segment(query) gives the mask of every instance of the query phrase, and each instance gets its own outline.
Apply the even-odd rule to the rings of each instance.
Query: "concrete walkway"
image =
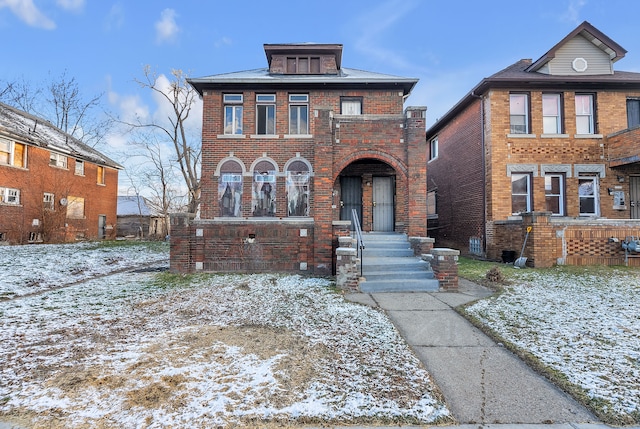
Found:
[[[491,291],[476,284],[460,279],[460,292],[424,292],[364,293],[348,294],[347,299],[385,310],[394,324],[425,366],[442,392],[451,412],[459,424],[482,425],[507,424],[532,424],[536,425],[569,424],[571,428],[583,423],[598,424],[598,420],[585,408],[531,369],[517,357],[484,334],[456,312],[453,307],[490,295]]]

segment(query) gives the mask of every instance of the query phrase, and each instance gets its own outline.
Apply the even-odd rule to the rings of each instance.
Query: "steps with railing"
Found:
[[[439,291],[439,284],[430,268],[429,264],[420,258],[415,256],[411,248],[406,235],[397,233],[381,233],[372,232],[361,234],[364,245],[361,258],[361,272],[365,280],[360,283],[360,290],[366,293],[389,292]]]

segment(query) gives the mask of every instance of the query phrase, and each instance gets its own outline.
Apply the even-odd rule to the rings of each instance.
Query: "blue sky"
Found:
[[[427,124],[431,125],[482,79],[523,58],[537,59],[583,21],[587,20],[627,50],[629,54],[615,65],[616,70],[640,72],[640,2],[632,0],[545,0],[529,1],[507,0],[418,0],[232,1],[184,0],[180,1],[144,0],[0,0],[0,28],[3,55],[0,80],[23,78],[29,82],[45,81],[64,72],[77,79],[85,96],[104,93],[107,107],[120,117],[157,114],[158,106],[148,90],[141,89],[133,80],[143,78],[143,67],[148,64],[160,74],[169,74],[172,69],[181,69],[194,77],[266,67],[263,43],[315,42],[344,44],[342,66],[420,79],[406,105],[427,106]],[[113,145],[125,145],[124,138],[112,137]]]

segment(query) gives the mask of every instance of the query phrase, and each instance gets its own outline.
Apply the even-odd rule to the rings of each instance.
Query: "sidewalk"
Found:
[[[490,295],[492,291],[460,278],[460,292],[359,293],[347,295],[348,300],[383,309],[430,373],[442,392],[452,414],[459,424],[478,426],[495,425],[499,428],[506,428],[515,424],[554,425],[577,428],[582,422],[604,427],[592,413],[531,369],[513,354],[492,340],[456,312],[453,307]],[[579,427],[592,427],[595,425],[580,425]]]

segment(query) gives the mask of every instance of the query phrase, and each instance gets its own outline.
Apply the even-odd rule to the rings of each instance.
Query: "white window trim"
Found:
[[[525,133],[510,133],[507,135],[524,136],[530,135],[531,130],[529,129],[530,125],[529,124],[530,120],[529,115],[530,114],[529,110],[530,98],[529,94],[521,92],[515,92],[509,94],[510,108],[511,110],[511,96],[523,96],[525,103],[524,110],[525,110],[524,114],[525,120]],[[509,129],[511,132],[511,116],[515,116],[510,113],[510,118]],[[516,115],[519,116],[521,115]]]
[[[562,113],[562,98],[561,94],[557,93],[543,93],[542,95],[543,103],[542,107],[543,125],[543,132],[542,137],[549,136],[565,136],[562,132],[562,126],[563,122]],[[553,115],[545,114],[544,107],[544,98],[553,96],[556,100],[557,115]],[[556,118],[556,127],[555,132],[547,132],[544,128],[544,119],[547,117],[551,117]]]
[[[532,203],[533,189],[532,191],[533,183],[531,171],[520,171],[518,172],[514,172],[514,174],[522,175],[527,177],[527,192],[526,194],[527,198],[526,200],[527,204],[527,208],[524,213],[532,211],[532,207],[533,201]],[[513,201],[513,182],[510,183],[511,191],[511,198]],[[522,214],[524,212],[511,212],[511,215],[517,216]],[[521,193],[516,195],[522,195]],[[512,177],[511,173],[509,176]]]
[[[55,152],[50,152],[49,165],[49,166],[57,168],[66,169],[68,169],[68,157],[65,155],[60,154]],[[55,164],[50,163],[55,157]],[[62,159],[64,159],[63,165],[60,165]]]
[[[439,144],[438,137],[436,136],[430,140],[430,146],[429,161],[427,162],[430,162],[438,158],[439,152]],[[435,151],[434,149],[435,146]]]
[[[560,182],[559,205],[560,213],[552,213],[552,216],[557,216],[559,217],[566,216],[565,210],[566,202],[565,204],[566,198],[566,186],[565,182],[566,174],[562,172],[547,172],[547,174],[543,174],[544,177],[558,177],[561,179]],[[547,194],[546,185],[546,179],[545,181],[545,200],[547,195],[557,195],[555,194]]]
[[[12,188],[0,187],[0,204],[7,205],[20,205],[20,190],[18,189]],[[10,202],[9,199],[10,194],[15,197],[15,201]]]
[[[84,160],[82,160],[76,159],[75,161],[74,174],[78,176],[84,176],[85,174],[85,164]],[[80,164],[82,167],[80,172],[77,170],[79,170],[78,167]]]
[[[600,204],[600,191],[599,193],[600,185],[600,177],[597,175],[585,175],[581,176],[578,176],[578,180],[592,180],[594,183],[594,194],[593,196],[595,213],[586,213],[580,212],[579,215],[581,217],[598,217],[601,215]],[[580,200],[580,195],[578,190],[578,200]],[[578,208],[581,206],[578,204]]]
[[[577,135],[595,135],[595,108],[594,104],[595,98],[593,94],[581,93],[577,93],[575,96],[575,100],[577,103],[578,97],[590,97],[590,105],[591,113],[588,115],[577,114],[577,105],[576,108],[576,131]],[[590,132],[586,133],[577,133],[578,125],[578,118],[585,117],[589,118],[589,124]]]

